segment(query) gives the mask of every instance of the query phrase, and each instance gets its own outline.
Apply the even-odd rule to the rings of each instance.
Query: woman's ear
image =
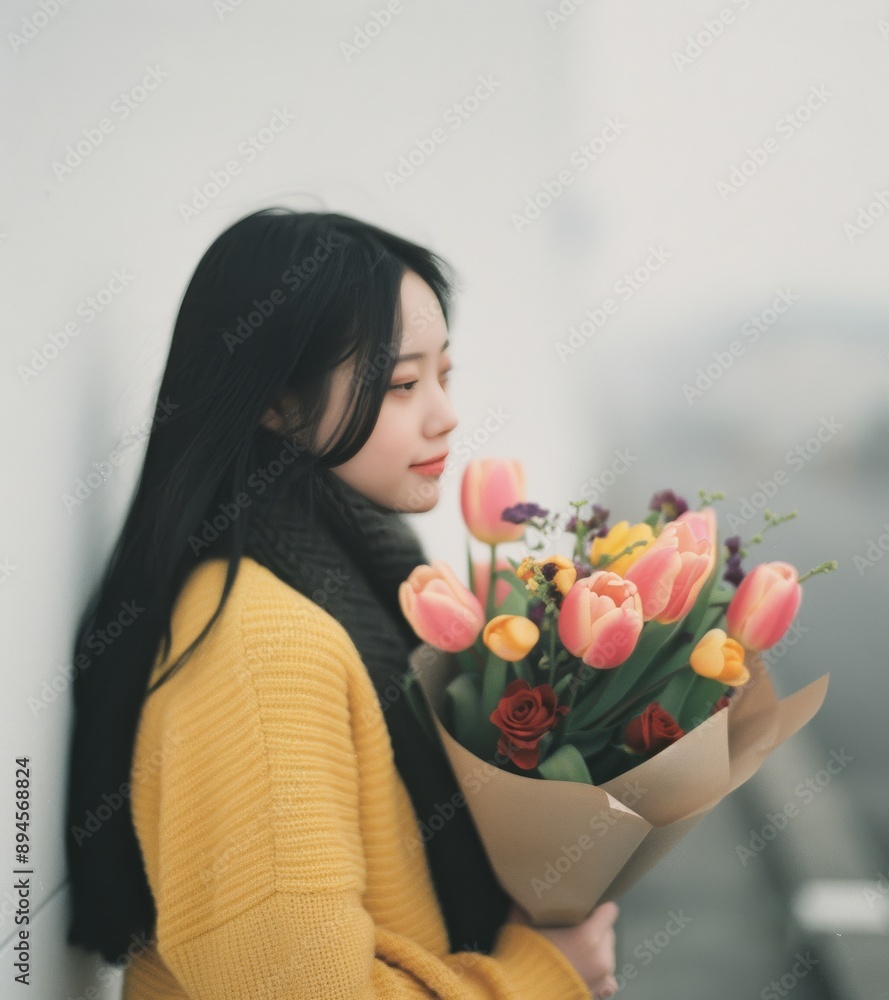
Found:
[[[283,426],[283,420],[279,410],[273,406],[268,408],[261,419],[261,424],[274,432],[280,432]]]
[[[295,426],[295,419],[298,414],[297,396],[291,391],[286,389],[280,392],[277,397],[266,410],[261,419],[261,424],[276,433],[283,434]]]

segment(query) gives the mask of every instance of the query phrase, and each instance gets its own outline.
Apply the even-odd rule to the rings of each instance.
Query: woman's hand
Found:
[[[618,988],[614,974],[616,966],[614,922],[619,912],[616,902],[610,901],[595,908],[583,922],[574,927],[531,927],[552,942],[563,954],[576,970],[596,998],[608,998],[614,996]],[[514,901],[506,921],[531,925],[529,915]]]

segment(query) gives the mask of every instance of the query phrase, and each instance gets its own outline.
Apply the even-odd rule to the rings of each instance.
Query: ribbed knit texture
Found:
[[[591,1000],[586,985],[556,947],[529,926],[505,924],[490,956],[475,951],[451,952],[410,798],[394,765],[392,747],[375,688],[349,634],[329,613],[249,557],[244,557],[223,614],[186,664],[146,700],[139,723],[132,773],[132,801],[134,821],[158,915],[155,940],[136,955],[124,974],[123,1000],[297,1000],[428,997]],[[172,610],[173,657],[199,633],[219,601],[226,563],[215,557],[194,568]],[[153,679],[170,659],[155,664]]]
[[[359,653],[382,706],[397,769],[425,835],[423,846],[452,951],[471,950],[489,953],[513,903],[497,880],[467,808],[453,810],[449,804],[459,800],[459,788],[440,740],[430,740],[403,696],[410,652],[421,643],[399,606],[398,587],[418,565],[429,562],[418,536],[402,513],[377,503],[328,470],[316,470],[311,478],[283,474],[252,500],[243,551],[296,590],[318,603],[345,628]],[[451,810],[442,826],[442,808]]]

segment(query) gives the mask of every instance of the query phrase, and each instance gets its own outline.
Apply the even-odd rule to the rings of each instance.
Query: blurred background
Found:
[[[113,4],[110,0],[9,0],[2,8],[1,98],[7,138],[0,217],[0,275],[6,319],[0,424],[7,471],[0,535],[0,606],[6,639],[3,742],[8,776],[18,755],[31,757],[34,828],[32,997],[117,997],[120,983],[94,959],[66,946],[67,904],[61,825],[70,705],[70,649],[75,622],[119,529],[140,465],[178,303],[197,261],[218,233],[246,213],[274,204],[356,215],[427,245],[447,258],[461,274],[452,334],[452,391],[460,417],[437,508],[413,518],[430,554],[463,571],[466,535],[459,512],[459,476],[470,457],[517,457],[526,465],[529,498],[549,507],[583,496],[632,521],[643,518],[652,492],[670,486],[696,506],[698,488],[727,494],[716,506],[723,524],[747,539],[763,526],[763,509],[800,515],[766,534],[750,560],[787,559],[803,571],[833,557],[840,569],[807,580],[794,634],[769,654],[773,683],[786,694],[831,671],[825,707],[620,901],[618,978],[621,998],[874,998],[885,995],[889,960],[889,792],[885,714],[889,688],[884,630],[889,578],[889,133],[889,6],[875,2],[680,0],[673,2],[394,0],[390,3],[236,0]],[[11,969],[15,901],[10,874],[0,888],[0,945]],[[11,793],[0,842],[11,859],[14,832]]]

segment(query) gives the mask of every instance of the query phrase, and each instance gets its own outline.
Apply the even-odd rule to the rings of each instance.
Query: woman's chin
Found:
[[[414,513],[419,513],[427,511],[435,507],[440,499],[439,486],[436,478],[427,476],[413,476],[420,481],[409,485],[403,495],[400,508],[403,512]]]

